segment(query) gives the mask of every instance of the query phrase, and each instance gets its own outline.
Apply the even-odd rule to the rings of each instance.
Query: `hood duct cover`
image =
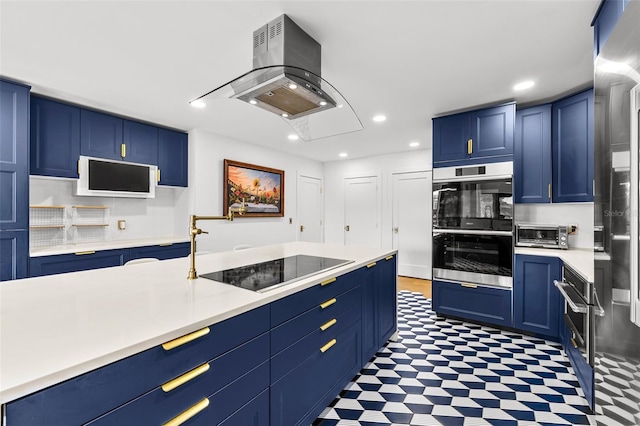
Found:
[[[253,70],[214,90],[196,99],[201,100],[213,98],[229,98],[238,99],[276,114],[283,118],[300,136],[304,140],[312,140],[357,131],[363,128],[359,119],[344,97],[321,76],[321,46],[286,15],[282,15],[253,32]]]

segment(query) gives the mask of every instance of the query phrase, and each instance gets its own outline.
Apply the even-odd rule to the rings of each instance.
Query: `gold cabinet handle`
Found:
[[[478,285],[474,284],[464,283],[459,284],[463,287],[469,288],[473,288],[474,289],[478,287]]]
[[[338,279],[334,277],[335,278],[331,278],[320,283],[321,286],[324,286],[332,283],[336,281]]]
[[[552,195],[552,185],[550,182],[548,185],[548,197],[551,201]]]
[[[77,165],[78,177],[80,174],[80,160],[78,160]]]
[[[95,251],[85,251],[81,252],[77,252],[74,254],[78,256],[82,255],[86,255],[95,254]]]
[[[574,347],[574,348],[578,348],[578,344],[576,342],[573,337],[570,339]]]
[[[185,344],[206,335],[210,332],[210,328],[206,326],[205,328],[198,330],[194,332],[162,344],[164,350],[168,351]]]
[[[121,157],[124,158],[126,157],[126,146],[123,142],[123,144],[121,144]]]
[[[473,143],[472,139],[468,139],[467,144],[467,152],[470,156],[472,154],[473,150]]]
[[[326,301],[321,304],[320,305],[321,308],[324,309],[332,305],[337,302],[337,300],[336,298],[332,298],[332,299]]]
[[[372,262],[372,263],[366,265],[367,268],[370,268],[376,266],[376,262]]]
[[[171,391],[176,388],[184,384],[208,371],[210,368],[210,364],[206,363],[166,383],[161,386],[162,390],[166,393]]]
[[[158,246],[162,247],[171,246],[174,244],[172,243],[163,243],[158,245]]]
[[[326,344],[320,348],[320,350],[323,354],[324,353],[336,344],[337,340],[334,338]]]
[[[388,261],[389,260],[391,260],[395,257],[392,255],[390,256],[388,256],[384,259]]]
[[[157,169],[157,182],[161,181],[160,180],[161,173],[160,169]]]
[[[194,405],[177,416],[162,425],[165,426],[178,426],[184,423],[191,418],[209,406],[209,399],[205,398]]]
[[[326,330],[337,323],[337,321],[335,318],[331,320],[320,326],[321,331],[325,331]]]

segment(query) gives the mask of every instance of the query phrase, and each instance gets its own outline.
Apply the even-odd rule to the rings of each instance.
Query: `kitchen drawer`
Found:
[[[272,327],[276,326],[348,290],[354,286],[359,285],[362,278],[362,269],[326,280],[318,284],[303,291],[296,293],[272,303],[271,320]]]
[[[84,252],[80,252],[77,254],[65,254],[35,257],[30,257],[29,268],[29,276],[34,277],[57,274],[104,268],[109,267],[120,266],[129,260],[129,249],[114,249],[112,250],[107,250]]]
[[[263,426],[269,424],[269,390],[267,389],[254,398],[218,425],[223,426],[236,426],[240,425],[245,426]]]
[[[162,424],[205,398],[213,395],[213,400],[230,399],[218,392],[226,393],[230,390],[223,389],[238,379],[245,383],[239,392],[235,390],[234,402],[237,409],[269,386],[268,360],[269,354],[269,341],[267,333],[256,338],[202,365],[209,365],[209,369],[191,380],[171,390],[164,391],[163,387],[172,383],[171,381],[103,416],[90,423],[92,426],[105,425],[144,424]],[[213,408],[217,412],[221,412],[222,408],[210,404],[209,408]],[[218,421],[227,417],[218,415]],[[228,416],[236,410],[227,411]],[[262,367],[252,369],[258,365]],[[226,401],[225,406],[230,403]]]
[[[296,365],[290,365],[289,372],[271,386],[270,426],[310,425],[361,368],[361,321],[357,321],[336,337],[336,344],[324,352],[316,350],[302,362]]]
[[[335,317],[336,321],[334,324],[326,323],[329,327],[322,330],[319,325],[310,333],[287,348],[275,355],[271,359],[271,383],[275,382],[285,375],[295,366],[302,362],[307,358],[317,352],[325,345],[340,334],[355,322],[361,320],[361,304],[359,302],[341,314]]]
[[[113,363],[15,401],[8,404],[6,410],[7,419],[13,424],[26,425],[80,424],[93,419],[129,401],[251,339],[269,330],[269,306],[264,306],[210,326],[208,334],[170,350],[165,350],[161,345]]]
[[[274,328],[271,332],[271,353],[275,354],[297,341],[339,315],[348,309],[361,302],[361,295],[360,286],[356,286],[350,290],[335,297],[324,301],[309,310]]]
[[[181,243],[176,243],[164,245],[147,246],[131,248],[130,251],[130,259],[147,258],[156,258],[160,260],[170,259],[184,257],[188,256],[190,253],[190,242],[183,242]]]
[[[505,289],[479,286],[473,287],[452,282],[433,280],[432,284],[433,302],[433,310],[439,314],[450,315],[472,320],[507,326],[512,326],[512,294],[511,289]]]

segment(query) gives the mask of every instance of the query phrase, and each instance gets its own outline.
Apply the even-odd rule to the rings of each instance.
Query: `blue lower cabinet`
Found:
[[[378,299],[377,310],[378,308],[378,349],[385,344],[397,329],[397,308],[396,304],[397,298],[397,277],[396,256],[389,256],[377,263],[380,267],[379,272]]]
[[[0,281],[19,279],[27,277],[29,248],[28,247],[28,230],[4,230],[0,232]]]
[[[562,279],[562,261],[558,258],[554,257],[523,255],[515,255],[513,298],[514,327],[521,330],[542,335],[546,338],[559,341],[559,327],[562,320],[562,308],[564,300],[552,281]]]
[[[162,245],[139,247],[131,248],[129,257],[130,259],[147,258],[155,258],[162,260],[170,259],[189,256],[190,252],[190,242],[185,242],[183,243],[178,243]]]
[[[192,380],[166,393],[162,391],[154,393],[156,398],[180,401],[180,406],[162,421],[166,421],[188,407],[193,398],[198,400],[213,394],[269,358],[269,305],[242,314],[187,335],[187,341],[180,345],[174,340],[100,368],[7,404],[6,409],[7,425],[40,426],[82,424],[100,417],[118,407],[126,407],[134,403],[139,403],[141,397],[153,394],[153,390],[209,362],[210,368]],[[266,369],[267,384],[244,401],[248,401],[268,385],[268,362],[261,368]],[[263,374],[262,370],[247,382],[259,381]],[[153,415],[145,409],[136,409],[137,415]],[[125,421],[116,424],[148,424],[148,422]],[[242,387],[253,387],[246,382]],[[221,420],[231,415],[231,410]]]
[[[73,254],[66,254],[50,256],[34,257],[30,258],[29,273],[29,277],[34,277],[95,269],[117,266],[123,265],[129,258],[129,249],[116,249],[112,250],[81,252]]]
[[[573,337],[572,332],[563,321],[560,325],[560,333],[562,346],[583,391],[586,399],[591,409],[595,409],[595,391],[594,393],[595,384],[594,369],[588,363],[582,350],[574,344],[575,340]]]
[[[313,354],[297,365],[291,367],[289,373],[271,385],[270,425],[277,426],[307,425],[313,422],[322,411],[336,396],[361,368],[361,323],[357,321],[333,339],[316,349]]]
[[[269,425],[269,390],[266,389],[218,425],[222,426],[264,426]]]
[[[432,285],[432,302],[433,310],[439,314],[448,315],[504,326],[512,326],[512,305],[511,301],[512,295],[511,289],[506,289],[490,287],[485,287],[480,285],[433,280]]]

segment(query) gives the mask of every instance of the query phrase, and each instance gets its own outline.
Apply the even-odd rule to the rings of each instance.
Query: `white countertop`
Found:
[[[189,242],[189,237],[163,237],[139,239],[118,240],[114,240],[75,244],[69,244],[47,247],[36,247],[30,249],[30,257],[36,257],[74,253],[78,252],[117,249],[136,247],[148,246]]]
[[[534,255],[539,256],[558,257],[565,263],[584,276],[584,278],[593,283],[595,279],[594,266],[594,253],[593,249],[570,249],[566,250],[556,249],[532,248],[524,247],[515,247],[514,254]]]
[[[0,403],[5,403],[155,346],[198,329],[221,321],[314,285],[324,279],[351,271],[396,252],[391,250],[294,242],[233,252],[216,253],[197,256],[196,269],[200,274],[298,254],[304,254],[353,260],[350,264],[262,293],[258,293],[202,278],[190,281],[186,279],[189,268],[189,258],[184,258],[11,281],[0,282]]]

